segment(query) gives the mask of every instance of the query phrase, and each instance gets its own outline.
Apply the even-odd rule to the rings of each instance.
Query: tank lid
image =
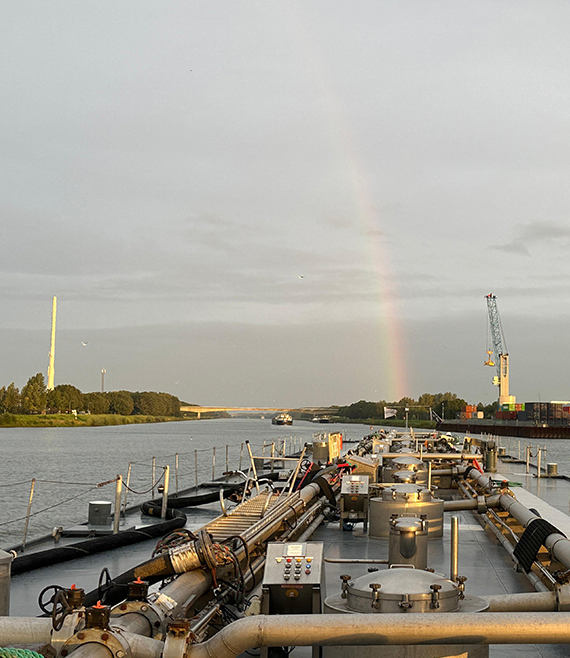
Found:
[[[418,458],[411,456],[403,456],[401,457],[397,457],[392,460],[396,465],[405,466],[415,466],[419,468],[425,466],[423,461]]]
[[[392,474],[393,479],[397,482],[404,483],[412,483],[416,481],[417,477],[417,472],[410,470],[401,470]]]
[[[347,606],[354,610],[362,609],[362,599],[372,600],[374,596],[371,585],[380,585],[376,589],[376,595],[381,602],[397,602],[397,608],[400,602],[407,601],[427,604],[431,612],[450,612],[458,609],[460,604],[460,592],[457,586],[451,581],[440,575],[418,569],[398,568],[393,568],[386,570],[367,574],[350,583],[347,592]],[[433,600],[438,602],[437,606],[430,606]]]
[[[393,522],[392,526],[396,532],[412,532],[416,533],[422,531],[423,523],[416,517],[399,517]]]

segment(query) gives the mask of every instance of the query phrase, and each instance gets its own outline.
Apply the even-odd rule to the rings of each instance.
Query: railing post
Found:
[[[179,464],[179,454],[175,452],[175,492],[177,496],[178,494],[178,484]]]
[[[241,472],[242,468],[242,460],[244,447],[244,443],[242,441],[240,449],[239,464],[239,469]]]
[[[282,456],[285,457],[287,456],[286,449],[287,436],[286,438],[285,436],[283,440],[282,451]]]
[[[542,450],[540,447],[537,452],[537,477],[540,478],[541,476],[541,464]]]
[[[152,460],[152,498],[154,499],[155,495],[156,475],[156,459],[153,455]]]
[[[130,484],[130,479],[132,466],[132,462],[129,462],[128,467],[127,473],[126,484],[123,500],[123,514],[125,513],[127,504],[128,489]]]
[[[212,481],[216,480],[215,479],[215,471],[216,453],[216,449],[217,448],[213,447],[212,464]]]
[[[450,561],[450,580],[456,583],[458,576],[458,552],[459,530],[459,517],[455,515],[451,517],[451,538]]]
[[[31,510],[33,498],[36,479],[34,477],[31,481],[31,485],[28,505],[24,530],[22,542],[22,552],[24,552],[28,529]]]
[[[275,448],[275,442],[272,442],[271,447],[271,471],[273,474],[274,470],[274,466]]]
[[[198,465],[197,450],[194,451],[195,471],[195,484],[196,492],[198,489]]]
[[[229,448],[228,444],[226,444],[225,451],[225,463],[226,465],[225,469],[226,475],[229,471]]]
[[[530,458],[531,454],[530,445],[526,445],[526,473],[529,474],[530,472]]]
[[[113,534],[118,534],[119,530],[121,510],[122,483],[122,475],[117,475],[116,485],[115,500],[114,518],[113,525]]]
[[[161,512],[161,518],[164,519],[166,518],[167,507],[168,503],[169,475],[169,467],[168,465],[164,467],[164,482],[162,503]]]

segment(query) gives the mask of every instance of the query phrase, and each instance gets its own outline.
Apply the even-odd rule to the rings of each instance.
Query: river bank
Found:
[[[0,427],[11,428],[20,427],[25,428],[40,427],[94,427],[151,423],[157,423],[188,420],[189,419],[181,417],[138,415],[100,414],[80,414],[76,416],[72,414],[48,414],[26,415],[3,413],[0,417]]]

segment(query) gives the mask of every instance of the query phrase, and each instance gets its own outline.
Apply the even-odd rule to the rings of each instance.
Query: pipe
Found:
[[[427,644],[432,645],[467,644],[487,645],[492,644],[570,644],[570,613],[486,613],[479,613],[401,614],[359,614],[343,615],[329,614],[314,616],[290,615],[260,616],[243,618],[225,627],[212,638],[201,644],[188,646],[187,655],[191,658],[235,658],[245,651],[258,647],[273,646],[330,646]]]
[[[134,658],[161,658],[164,646],[163,642],[131,633],[123,632],[120,634],[128,642],[130,649],[130,655]],[[80,646],[70,654],[75,658],[112,658],[113,652],[102,643],[89,642]]]
[[[475,498],[470,497],[467,499],[463,499],[444,501],[444,511],[454,511],[477,510],[479,509],[479,501]],[[492,496],[486,496],[484,503],[486,509],[499,507],[500,503],[500,498],[497,494]]]
[[[558,600],[557,593],[552,591],[547,591],[543,592],[529,592],[514,594],[485,596],[479,597],[488,602],[489,606],[487,612],[549,612],[558,610]]]
[[[451,536],[450,559],[450,580],[453,582],[457,582],[458,574],[458,554],[459,532],[459,518],[456,516],[451,516]]]
[[[305,530],[296,540],[301,543],[307,541],[321,524],[325,519],[324,515],[320,514],[315,518]]]
[[[0,646],[7,646],[27,644],[44,644],[49,643],[51,638],[52,624],[52,618],[0,617]]]

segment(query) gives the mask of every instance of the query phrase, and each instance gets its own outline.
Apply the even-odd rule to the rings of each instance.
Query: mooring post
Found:
[[[122,484],[123,479],[121,475],[117,475],[116,483],[115,502],[114,514],[113,529],[113,534],[118,534],[119,530],[121,510]]]
[[[28,529],[31,510],[33,498],[36,479],[32,477],[29,499],[28,504],[25,524],[22,543],[22,552],[24,552]]]
[[[177,496],[178,494],[178,485],[179,465],[179,454],[175,452],[175,492]]]
[[[198,465],[197,450],[194,451],[195,471],[195,484],[196,492],[198,489]]]
[[[132,466],[132,462],[129,462],[128,466],[125,491],[123,498],[123,514],[125,514],[127,504],[128,488],[129,490],[131,472]]]
[[[167,507],[168,503],[169,475],[169,469],[170,471],[168,464],[164,468],[164,481],[162,502],[161,513],[161,518],[164,519],[166,518]]]

